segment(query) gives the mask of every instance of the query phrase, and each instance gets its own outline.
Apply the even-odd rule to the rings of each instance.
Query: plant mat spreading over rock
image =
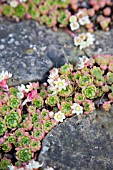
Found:
[[[50,71],[50,74],[46,83],[41,84],[37,82],[31,83],[27,85],[22,85],[15,87],[8,87],[7,83],[7,79],[13,76],[7,72],[2,72],[0,75],[0,134],[0,150],[1,148],[0,156],[1,160],[0,165],[0,169],[3,170],[10,168],[15,169],[37,169],[44,165],[42,165],[37,162],[37,160],[41,146],[42,141],[46,135],[50,132],[52,128],[62,122],[67,118],[76,115],[79,120],[79,115],[83,114],[87,116],[91,113],[93,114],[94,109],[102,107],[107,111],[109,111],[112,103],[113,103],[113,56],[108,54],[102,55],[97,55],[90,59],[85,56],[81,57],[79,63],[75,66],[68,64],[63,65],[60,69],[54,68]]]

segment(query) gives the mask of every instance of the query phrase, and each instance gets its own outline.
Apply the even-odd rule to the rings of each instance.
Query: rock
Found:
[[[0,73],[3,69],[13,73],[13,79],[9,80],[9,85],[15,85],[23,83],[27,83],[31,81],[40,81],[44,82],[47,78],[49,70],[53,67],[60,67],[65,63],[69,62],[75,65],[78,60],[78,56],[85,55],[85,53],[74,46],[73,39],[63,29],[56,32],[54,32],[50,29],[48,29],[44,26],[39,26],[38,22],[27,20],[18,23],[14,23],[10,21],[4,19],[0,19]],[[112,40],[113,34],[113,29],[109,32],[97,31],[95,34],[96,44],[85,50],[88,55],[91,56],[98,53],[108,53],[113,54],[113,44]]]
[[[2,72],[2,70],[6,71],[6,70],[12,73],[13,73],[13,77],[14,78],[9,81],[9,85],[15,85],[23,83],[26,83],[34,81],[42,81],[42,82],[46,81],[47,76],[49,71],[52,67],[59,67],[67,62],[68,62],[67,58],[64,51],[63,51],[65,40],[61,43],[60,37],[60,33],[56,33],[54,36],[54,32],[52,30],[48,29],[47,30],[45,26],[39,26],[37,22],[31,21],[23,21],[19,23],[14,23],[6,21],[2,19],[0,21],[0,72]],[[56,36],[59,34],[59,37]]]
[[[76,116],[71,118],[69,118],[63,123],[57,126],[47,135],[43,141],[42,145],[42,149],[39,155],[39,156],[38,160],[44,164],[42,168],[46,168],[47,166],[52,167],[56,170],[112,170],[113,168],[113,106],[112,109],[109,113],[102,110],[96,110],[91,114],[87,116],[83,116],[77,120]]]

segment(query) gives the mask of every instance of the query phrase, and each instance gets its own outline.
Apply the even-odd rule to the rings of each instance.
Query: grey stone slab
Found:
[[[33,21],[23,21],[18,23],[14,23],[1,18],[0,21],[0,73],[3,69],[13,73],[13,79],[9,80],[9,85],[15,85],[23,83],[27,83],[30,81],[46,81],[47,76],[49,70],[53,67],[59,67],[67,62],[74,64],[78,61],[78,57],[85,54],[84,52],[75,47],[73,42],[73,38],[64,31],[66,30],[60,30],[60,29],[56,32],[54,32],[50,29],[48,29],[44,26],[40,26],[37,22]],[[110,32],[97,31],[95,34],[96,43],[89,48],[85,50],[88,55],[91,56],[98,53],[108,53],[113,54],[113,30],[112,28]]]
[[[43,141],[42,145],[42,149],[39,155],[39,159],[38,160],[44,164],[42,168],[46,168],[47,166],[52,167],[56,170],[112,170],[113,168],[113,106],[112,109],[109,113],[102,110],[95,110],[92,114],[87,116],[87,117],[82,116],[82,117],[78,119],[74,117],[68,119],[63,123],[54,128],[45,138]]]

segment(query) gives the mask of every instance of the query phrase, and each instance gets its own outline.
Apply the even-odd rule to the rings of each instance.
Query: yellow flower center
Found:
[[[63,82],[59,82],[58,85],[59,86],[63,86]]]
[[[57,119],[62,119],[62,115],[60,114],[58,114],[57,117]]]
[[[76,106],[76,110],[79,111],[80,111],[80,106]]]

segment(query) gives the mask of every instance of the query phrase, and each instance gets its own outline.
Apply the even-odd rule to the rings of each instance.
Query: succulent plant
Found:
[[[6,142],[2,143],[2,150],[5,152],[7,152],[11,151],[12,147],[11,142],[10,144],[7,140]]]
[[[22,88],[12,87],[6,92],[0,87],[0,134],[1,138],[0,143],[0,149],[1,153],[0,158],[10,157],[11,163],[10,164],[15,166],[14,168],[20,167],[27,166],[31,159],[37,159],[37,153],[41,148],[41,143],[47,133],[49,133],[52,128],[61,122],[68,117],[74,115],[79,116],[79,114],[84,114],[84,116],[93,112],[96,107],[102,106],[104,110],[109,111],[113,102],[113,75],[112,66],[113,56],[107,54],[103,55],[99,54],[90,59],[84,56],[79,60],[84,63],[84,67],[79,68],[70,64],[66,64],[59,69],[55,68],[50,71],[49,81],[40,85],[39,83],[30,83],[23,88],[26,88],[26,92],[24,89],[24,98],[19,99],[17,96],[18,89]],[[2,170],[5,165],[7,168],[7,161],[3,161],[4,165],[0,161],[0,169]],[[27,100],[26,105],[22,106],[22,103]],[[50,86],[53,86],[54,90],[51,90]],[[10,156],[10,152],[14,156]],[[4,85],[7,85],[6,80]],[[78,63],[80,67],[80,62],[78,62]]]
[[[9,159],[3,158],[2,160],[1,158],[0,165],[0,169],[3,170],[7,170],[9,165],[11,165],[11,161]]]
[[[84,77],[81,76],[78,81],[78,86],[83,87],[89,85],[93,82],[93,77],[92,79],[91,75],[87,74],[87,75],[82,76]]]
[[[94,85],[91,85],[84,87],[82,90],[83,95],[87,98],[90,99],[92,99],[96,97],[96,87]]]
[[[74,100],[76,103],[81,103],[85,100],[85,96],[83,94],[79,93],[75,93]]]
[[[32,101],[33,105],[40,109],[41,108],[43,107],[43,102],[44,102],[42,97],[39,97],[37,98]]]
[[[72,70],[73,70],[73,66],[70,64],[66,64],[62,66],[61,65],[60,72],[60,73],[66,75],[70,75]]]
[[[6,133],[7,127],[4,120],[1,118],[0,119],[0,136],[4,135],[5,131]]]
[[[8,100],[8,104],[12,109],[16,108],[20,108],[19,107],[21,103],[19,99],[15,97],[10,97],[9,102]]]
[[[32,159],[33,155],[29,148],[21,148],[16,152],[16,156],[17,160],[24,162],[27,162]]]
[[[30,150],[33,152],[35,152],[41,149],[41,142],[38,140],[32,139],[30,143]]]
[[[37,139],[41,141],[44,137],[45,135],[45,133],[43,129],[37,129],[39,128],[35,129],[34,129],[32,133],[32,136]]]
[[[49,120],[45,121],[45,122],[43,126],[44,131],[47,133],[53,128],[53,123]]]
[[[71,116],[72,114],[72,108],[71,110],[72,103],[70,102],[62,102],[61,105],[61,110],[60,108],[61,112],[65,114],[65,116]]]
[[[52,107],[56,105],[58,102],[58,97],[55,95],[51,95],[53,96],[48,96],[46,100],[46,104],[47,104]]]
[[[11,129],[17,127],[21,120],[21,111],[19,109],[17,111],[13,110],[11,110],[4,118],[4,119],[6,123],[7,127]]]
[[[107,82],[109,84],[113,84],[113,73],[112,72],[108,72],[106,76]]]
[[[14,9],[14,14],[16,17],[23,18],[24,17],[26,13],[26,9],[25,4],[21,4],[23,3],[20,4],[16,7]]]

